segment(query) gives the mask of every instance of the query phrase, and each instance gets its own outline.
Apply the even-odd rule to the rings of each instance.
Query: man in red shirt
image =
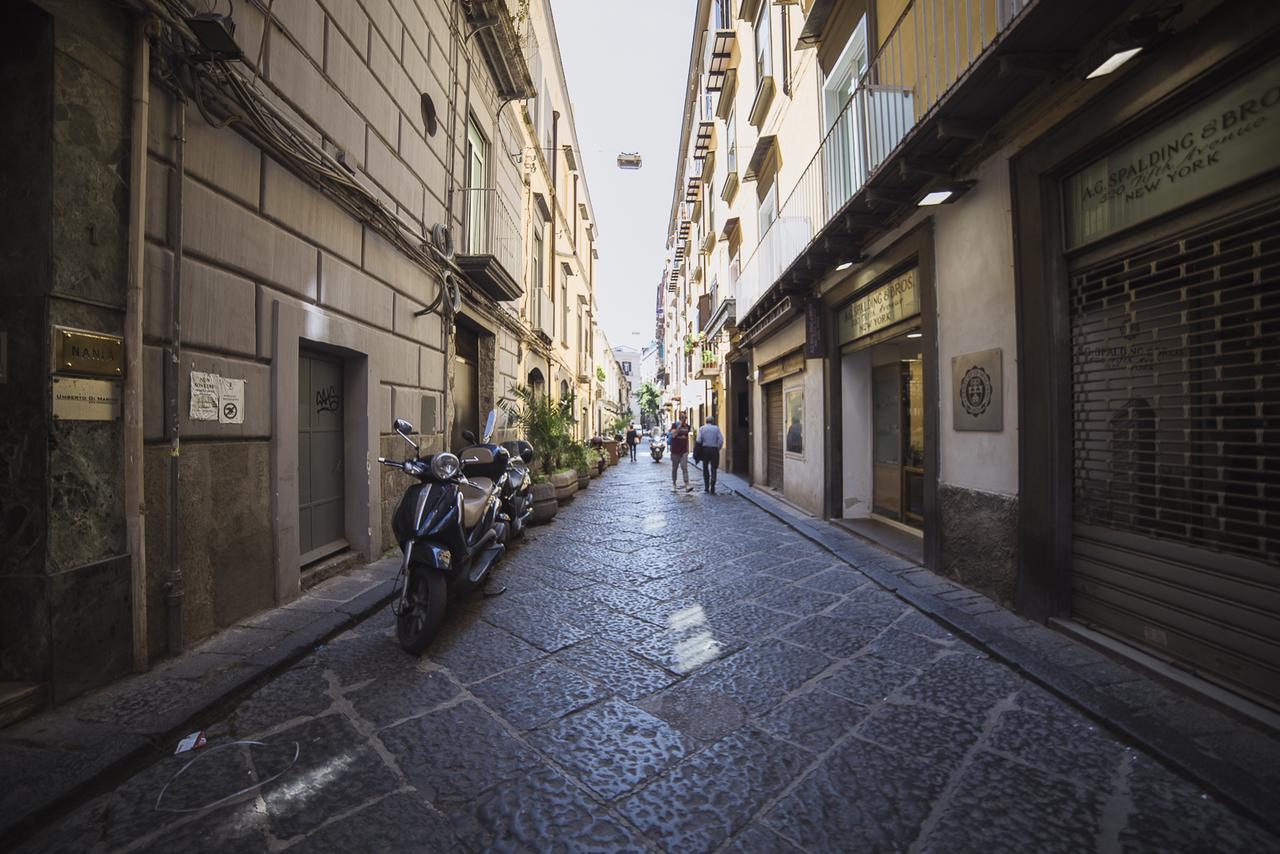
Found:
[[[686,493],[692,491],[688,470],[688,458],[690,426],[682,417],[678,417],[673,423],[668,434],[669,449],[671,454],[672,472],[672,491],[678,491],[677,484],[677,469],[682,470]]]

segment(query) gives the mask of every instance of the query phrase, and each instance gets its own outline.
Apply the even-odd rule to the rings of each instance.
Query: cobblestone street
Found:
[[[446,632],[419,661],[397,647],[389,608],[321,648],[261,688],[209,729],[206,751],[168,758],[84,805],[29,842],[27,851],[442,851],[446,850],[753,851],[1263,851],[1280,849],[1280,841],[1042,690],[1021,679],[736,494],[671,493],[668,465],[651,463],[643,447],[639,461],[611,469],[506,557],[491,585],[507,592],[451,607]]]

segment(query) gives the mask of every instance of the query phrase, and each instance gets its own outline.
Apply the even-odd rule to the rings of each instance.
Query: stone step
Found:
[[[6,727],[22,720],[43,709],[46,704],[46,691],[43,685],[25,682],[0,682],[0,728]]]
[[[363,563],[360,554],[350,550],[346,550],[327,558],[304,567],[301,574],[300,585],[302,591],[306,591],[319,584],[354,567]]]

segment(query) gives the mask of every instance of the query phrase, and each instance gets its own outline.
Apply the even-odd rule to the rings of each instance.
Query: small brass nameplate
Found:
[[[54,325],[53,332],[54,356],[53,373],[76,373],[119,378],[123,375],[123,338],[118,336],[63,327]]]

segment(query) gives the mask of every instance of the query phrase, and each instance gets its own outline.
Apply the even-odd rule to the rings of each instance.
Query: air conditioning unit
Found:
[[[642,164],[642,159],[640,153],[628,153],[624,152],[619,154],[617,158],[617,164],[620,169],[637,170],[641,168]]]

